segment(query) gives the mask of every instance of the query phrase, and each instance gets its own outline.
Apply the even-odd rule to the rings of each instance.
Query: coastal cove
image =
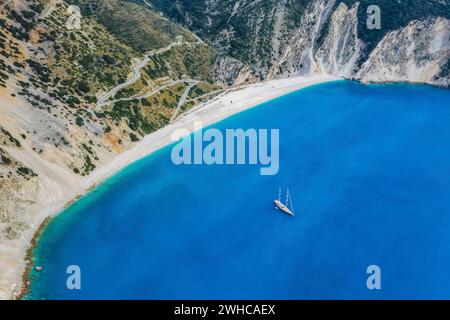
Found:
[[[450,68],[450,0],[414,1],[304,0],[300,1],[110,0],[11,0],[0,4],[0,300],[167,300],[174,317],[220,315],[217,300],[284,300],[297,309],[295,300],[331,300],[450,299]],[[262,313],[272,311],[260,303],[252,303]],[[283,317],[286,310],[275,307],[276,315]],[[189,304],[182,300],[213,302]]]
[[[42,272],[31,270],[29,299],[146,299],[218,299],[359,298],[448,298],[450,283],[446,270],[450,267],[450,180],[450,152],[447,147],[450,143],[450,91],[431,87],[401,84],[391,85],[367,85],[346,81],[316,85],[294,92],[223,120],[206,123],[220,130],[231,128],[280,128],[280,170],[277,176],[262,177],[253,166],[176,166],[170,160],[171,145],[155,147],[152,154],[132,164],[91,191],[54,218],[43,231],[34,250],[35,266],[43,266]],[[297,212],[295,219],[274,211],[272,203],[280,186],[290,187]],[[382,271],[383,291],[368,291],[366,285],[366,267],[373,264],[379,265]],[[82,291],[69,291],[66,287],[66,266],[79,265],[82,271]],[[180,119],[181,123],[204,118],[194,112]],[[94,180],[102,181],[111,171],[99,169]],[[238,102],[234,97],[226,97],[229,107]]]
[[[171,124],[147,136],[132,148],[127,150],[105,165],[95,170],[92,174],[80,181],[67,180],[45,181],[45,205],[33,217],[31,227],[24,232],[22,237],[12,245],[0,245],[1,266],[0,281],[0,299],[17,298],[24,292],[23,288],[26,283],[22,283],[23,274],[27,268],[26,254],[30,248],[30,244],[35,237],[36,232],[47,218],[55,215],[109,177],[118,172],[131,163],[171,143],[171,133],[178,128],[192,128],[195,121],[201,120],[205,126],[214,123],[234,114],[280,96],[315,84],[338,80],[339,78],[327,75],[310,77],[296,77],[269,81],[240,87],[224,93],[208,102],[201,104],[190,110]],[[36,162],[34,158],[24,159],[28,162]],[[47,168],[42,168],[42,173],[47,174]],[[55,166],[52,170],[60,171],[59,167]]]

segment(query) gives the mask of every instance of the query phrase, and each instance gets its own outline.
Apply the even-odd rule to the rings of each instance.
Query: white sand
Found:
[[[215,123],[232,115],[253,107],[270,100],[300,89],[317,84],[326,82],[339,80],[340,78],[329,76],[315,76],[313,77],[298,77],[286,79],[274,80],[244,87],[239,90],[227,93],[212,100],[205,104],[197,106],[184,115],[175,122],[147,136],[137,145],[116,157],[112,162],[96,170],[88,177],[84,181],[84,188],[90,188],[129,164],[171,143],[171,135],[174,130],[182,128],[193,132],[194,122],[201,121],[204,127]]]
[[[47,217],[57,214],[69,203],[106,179],[133,162],[171,143],[171,135],[174,130],[181,128],[187,129],[192,133],[195,121],[202,121],[203,126],[210,125],[232,115],[288,93],[313,85],[341,79],[336,77],[335,76],[297,77],[270,81],[247,86],[235,91],[228,92],[204,104],[197,106],[173,123],[147,136],[132,148],[121,154],[108,164],[95,170],[91,175],[82,180],[81,186],[75,187],[69,192],[60,193],[53,200],[51,205],[41,210],[36,215],[41,222]],[[30,242],[39,225],[35,224],[32,230],[22,237],[15,248],[0,248],[0,252],[7,253],[6,249],[10,250],[10,255],[0,256],[0,264],[4,269],[0,271],[0,299],[12,298],[21,286],[21,278],[25,268],[24,258]],[[21,257],[20,261],[15,261],[16,257]]]

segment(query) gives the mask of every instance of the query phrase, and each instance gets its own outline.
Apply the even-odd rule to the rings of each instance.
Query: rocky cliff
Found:
[[[450,50],[449,46],[450,30],[449,26],[450,12],[450,0],[409,1],[365,0],[312,0],[304,1],[282,0],[226,0],[222,1],[204,0],[153,0],[152,2],[166,14],[182,23],[186,24],[210,40],[217,49],[248,65],[253,69],[253,73],[261,79],[299,75],[330,74],[367,81],[381,82],[388,81],[404,81],[426,83],[444,86],[450,86],[449,71]],[[367,27],[368,9],[372,4],[380,7],[381,29],[371,29]],[[239,78],[242,82],[242,73]]]

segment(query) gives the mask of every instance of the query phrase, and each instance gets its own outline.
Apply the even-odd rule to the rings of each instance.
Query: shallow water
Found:
[[[280,172],[274,176],[260,176],[258,166],[175,166],[170,159],[170,146],[130,166],[67,209],[49,224],[35,248],[36,264],[44,267],[42,272],[32,272],[31,299],[229,299],[295,299],[450,298],[450,91],[424,86],[398,85],[365,85],[344,81],[306,88],[231,117],[213,126],[222,130],[226,128],[280,128]],[[296,213],[293,218],[276,211],[273,206],[280,185],[290,189]],[[381,290],[368,291],[366,268],[375,264],[381,267]],[[82,290],[68,290],[66,268],[70,265],[80,265]]]

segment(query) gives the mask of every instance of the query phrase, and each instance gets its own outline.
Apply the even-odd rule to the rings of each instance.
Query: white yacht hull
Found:
[[[287,207],[278,200],[274,200],[274,202],[277,208],[281,210],[283,212],[289,215],[294,216],[294,213]]]

